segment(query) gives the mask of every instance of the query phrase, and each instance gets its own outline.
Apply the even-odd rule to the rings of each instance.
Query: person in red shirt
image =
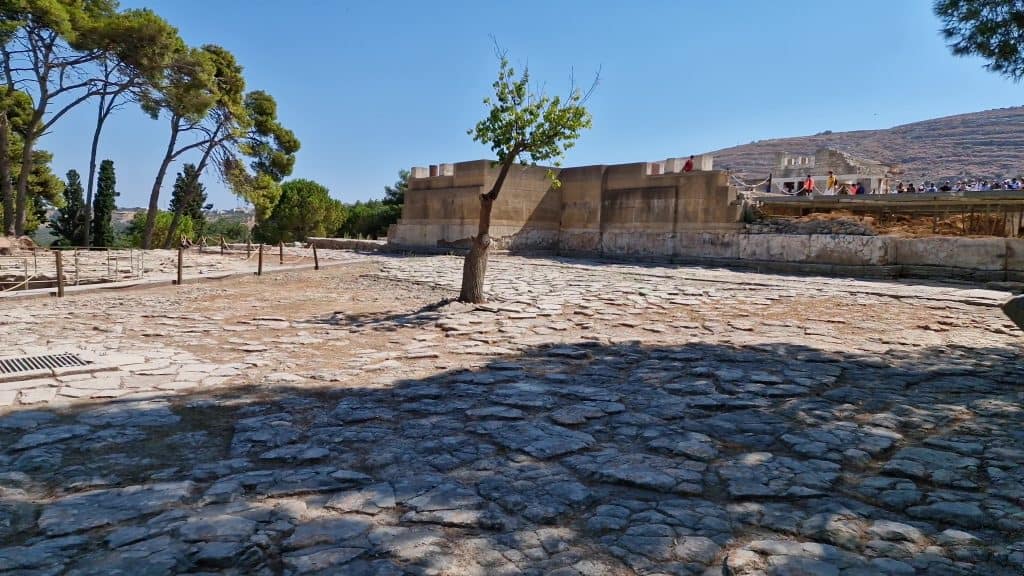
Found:
[[[809,195],[814,193],[814,179],[809,174],[804,182],[804,186],[803,188],[805,193]]]
[[[693,171],[694,167],[694,163],[693,161],[694,157],[692,154],[685,163],[683,167],[683,172],[689,172]]]

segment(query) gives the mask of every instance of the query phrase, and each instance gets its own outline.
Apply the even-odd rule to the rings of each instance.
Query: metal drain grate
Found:
[[[20,357],[0,359],[0,374],[15,374],[21,372],[59,368],[87,366],[91,363],[83,360],[73,353]]]

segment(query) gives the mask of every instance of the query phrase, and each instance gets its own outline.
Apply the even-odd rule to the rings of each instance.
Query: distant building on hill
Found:
[[[840,184],[861,183],[870,194],[886,193],[890,190],[892,177],[898,172],[896,168],[874,160],[859,158],[839,150],[828,148],[821,148],[812,156],[794,155],[782,152],[776,155],[776,167],[772,174],[772,193],[793,193],[801,189],[804,181],[809,174],[814,181],[816,193],[826,193],[826,181],[829,171],[833,172]]]
[[[121,224],[119,225],[127,226],[133,219],[136,213],[145,210],[141,208],[121,208],[113,211],[111,217],[111,221],[116,225]]]

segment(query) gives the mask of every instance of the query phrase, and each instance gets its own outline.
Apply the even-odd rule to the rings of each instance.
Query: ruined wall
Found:
[[[680,172],[683,163],[670,159],[664,162],[574,167],[559,171],[560,188],[552,188],[546,168],[514,166],[493,208],[491,234],[498,249],[715,265],[735,265],[766,271],[881,277],[924,277],[1024,281],[1024,239],[935,237],[915,238],[879,236],[782,234],[748,234],[739,223],[740,207],[723,171]],[[476,233],[480,194],[490,191],[498,171],[488,160],[445,165],[411,179],[402,218],[389,232],[389,249],[434,250],[469,246],[468,239]]]
[[[735,265],[766,271],[878,277],[907,277],[988,281],[1024,281],[1024,239],[939,237],[907,238],[887,236],[761,234],[703,232],[679,236],[673,261],[698,264]]]
[[[480,203],[479,197],[490,190],[498,176],[498,168],[489,161],[482,160],[453,164],[449,175],[438,169],[437,174],[410,178],[401,220],[389,232],[389,243],[406,248],[461,245],[477,232]],[[543,248],[557,242],[561,195],[551,185],[545,167],[514,166],[507,176],[502,191],[492,208],[491,234],[503,248],[518,240],[518,248]]]
[[[675,234],[685,230],[736,229],[740,211],[724,171],[681,172],[683,159],[670,159],[664,162],[566,168],[557,172],[563,186],[552,189],[547,168],[518,166],[512,169],[492,210],[491,236],[499,248],[547,250],[567,253],[604,254],[671,254]],[[398,248],[431,248],[468,245],[468,239],[476,233],[480,194],[491,189],[499,169],[488,161],[474,161],[413,172],[401,220],[389,232],[389,243]],[[701,159],[701,165],[710,167],[710,159]]]

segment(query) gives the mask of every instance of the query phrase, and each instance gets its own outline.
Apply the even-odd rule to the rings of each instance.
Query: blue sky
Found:
[[[445,1],[241,0],[122,0],[122,7],[150,7],[169,20],[190,44],[217,43],[233,51],[245,68],[248,88],[268,90],[278,101],[280,118],[303,141],[293,176],[314,179],[328,186],[333,196],[348,202],[378,197],[400,168],[489,157],[489,149],[470,140],[466,132],[485,112],[482,104],[497,70],[490,34],[495,36],[517,66],[528,62],[533,77],[554,93],[567,90],[571,71],[585,85],[599,68],[602,80],[590,103],[595,123],[565,159],[566,165],[644,161],[703,152],[760,139],[847,130],[883,128],[929,118],[1021,104],[1024,88],[984,70],[980,59],[953,58],[943,42],[929,0],[754,0],[613,2],[593,0],[505,1]],[[167,138],[166,122],[154,122],[130,107],[112,119],[101,143],[101,157],[115,160],[121,206],[144,206]],[[86,169],[93,112],[88,104],[57,125],[41,146],[55,153],[55,170]],[[238,201],[210,174],[203,179],[218,208],[234,208]],[[160,204],[166,206],[173,174],[167,180]]]

